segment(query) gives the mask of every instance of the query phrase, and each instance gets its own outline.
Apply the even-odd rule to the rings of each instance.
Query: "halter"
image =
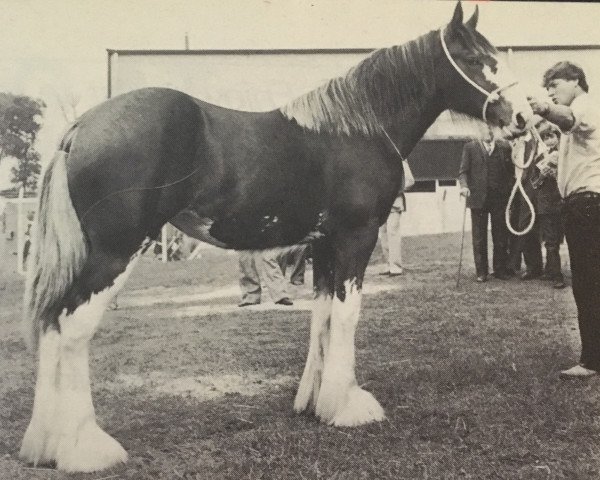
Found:
[[[533,227],[535,220],[535,209],[531,201],[524,190],[522,183],[522,175],[524,170],[531,165],[539,145],[544,145],[536,129],[533,126],[530,130],[536,141],[531,153],[530,157],[526,162],[524,156],[525,151],[523,142],[523,151],[519,162],[512,160],[516,168],[515,174],[516,180],[511,192],[505,213],[505,219],[508,230],[515,235],[521,236],[527,234]],[[445,29],[440,29],[440,36],[443,50],[449,62],[465,81],[486,97],[484,104],[483,104],[481,117],[487,124],[487,109],[490,103],[500,100],[500,93],[517,85],[519,81],[515,81],[504,86],[499,87],[490,92],[483,88],[468,77],[452,57],[447,46],[444,36]],[[523,231],[518,231],[513,228],[510,221],[510,208],[515,198],[517,191],[519,191],[525,200],[531,213],[531,218],[527,227]],[[519,155],[514,155],[515,159]]]
[[[469,84],[486,97],[484,104],[483,104],[481,117],[487,124],[487,118],[486,114],[489,103],[495,102],[500,99],[500,93],[517,85],[519,81],[515,81],[504,86],[499,87],[490,92],[483,88],[466,75],[459,65],[455,62],[450,53],[444,37],[445,28],[440,30],[440,37],[443,50],[449,62],[454,68]]]

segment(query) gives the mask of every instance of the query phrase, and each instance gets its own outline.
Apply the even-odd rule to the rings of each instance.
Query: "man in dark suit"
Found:
[[[466,196],[467,205],[471,210],[473,249],[477,278],[477,282],[486,282],[488,275],[488,261],[487,240],[488,218],[491,218],[493,249],[493,260],[494,276],[501,279],[507,279],[510,275],[507,267],[508,255],[508,231],[505,221],[505,211],[514,174],[514,170],[511,158],[511,148],[506,142],[495,140],[491,129],[486,128],[482,139],[469,142],[464,146],[459,174],[459,180],[461,188],[461,195]]]

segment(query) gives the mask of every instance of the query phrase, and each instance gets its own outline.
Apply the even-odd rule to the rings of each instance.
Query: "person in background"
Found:
[[[579,65],[564,60],[552,66],[543,74],[543,85],[549,95],[551,102],[529,97],[530,104],[534,113],[557,125],[562,131],[559,149],[557,172],[557,186],[564,201],[563,210],[564,228],[569,252],[572,275],[572,290],[577,308],[581,345],[580,363],[560,373],[567,378],[582,378],[594,376],[600,371],[600,99],[591,97],[585,73]]]
[[[464,145],[459,173],[459,181],[461,189],[461,195],[466,197],[467,207],[471,209],[473,251],[477,278],[477,282],[486,282],[489,274],[487,239],[488,219],[491,219],[493,250],[493,259],[494,277],[501,279],[508,279],[511,273],[508,268],[508,230],[506,226],[504,214],[510,192],[510,187],[514,174],[514,170],[511,159],[511,149],[508,143],[495,140],[491,128],[485,127],[482,140],[473,140]]]
[[[548,150],[547,154],[539,157],[536,160],[531,182],[536,191],[536,201],[535,205],[540,238],[545,247],[546,253],[546,262],[542,278],[553,282],[553,287],[557,289],[565,288],[564,277],[561,268],[560,248],[564,235],[561,217],[562,201],[556,179],[558,159],[558,148],[560,137],[560,132],[559,128],[543,119],[536,127]]]
[[[530,231],[522,235],[511,235],[516,243],[516,252],[524,258],[525,270],[520,276],[520,280],[530,280],[538,278],[542,275],[543,262],[540,237],[538,210],[538,191],[531,180],[537,177],[537,170],[533,161],[523,172],[521,180],[525,194],[531,203],[535,212],[535,219]],[[524,231],[531,221],[531,208],[523,196],[519,193],[516,197],[514,202],[516,223],[511,224],[519,231]],[[533,142],[526,142],[525,153],[525,158],[521,161],[527,161],[532,152],[530,150],[536,146]],[[514,149],[512,154],[517,154],[518,149]]]
[[[290,283],[297,286],[304,284],[304,279],[307,259],[309,255],[310,244],[305,244],[303,245],[295,245],[290,248],[286,258],[285,266],[291,266]],[[285,275],[287,269],[283,267],[283,274]]]
[[[239,282],[242,295],[241,301],[238,306],[243,307],[253,305],[260,304],[262,299],[262,294],[261,277],[263,277],[271,299],[276,304],[288,306],[293,305],[293,301],[289,298],[286,287],[287,282],[283,272],[282,263],[286,261],[286,250],[277,250],[253,251],[239,251],[239,265],[241,276]]]
[[[406,197],[404,192],[409,189],[414,185],[415,181],[409,166],[408,161],[403,160],[403,182],[386,221],[379,229],[379,236],[385,260],[386,260],[386,266],[380,275],[397,276],[403,274],[402,255],[402,234],[401,223],[402,213],[406,211]]]

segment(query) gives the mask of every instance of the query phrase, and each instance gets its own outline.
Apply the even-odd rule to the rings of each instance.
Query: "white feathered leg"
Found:
[[[332,301],[332,296],[327,294],[318,294],[314,300],[311,320],[309,348],[306,363],[295,400],[294,406],[294,410],[299,413],[305,410],[309,407],[315,408],[319,394],[322,379],[323,365],[328,353],[329,343],[329,335]]]
[[[34,465],[45,464],[54,460],[55,452],[50,448],[49,435],[56,415],[57,401],[57,389],[60,342],[60,334],[54,330],[48,330],[40,336],[38,355],[37,377],[32,417],[23,439],[19,457]]]
[[[336,295],[333,300],[330,334],[329,351],[324,363],[323,376],[321,387],[317,402],[316,413],[324,422],[338,426],[354,426],[375,421],[381,421],[385,416],[382,408],[372,394],[361,389],[357,384],[355,376],[355,333],[358,322],[362,294],[356,287],[354,281],[346,281],[344,285],[346,294],[343,302]]]
[[[50,330],[41,335],[40,341],[38,375],[32,419],[25,435],[21,450],[21,458],[36,464],[55,461],[58,469],[70,472],[89,472],[104,469],[127,459],[127,454],[120,444],[97,426],[92,400],[89,373],[89,342],[93,336],[109,303],[122,287],[136,262],[136,256],[123,273],[116,278],[112,286],[91,296],[88,302],[79,306],[70,314],[62,313],[59,318],[60,333]]]

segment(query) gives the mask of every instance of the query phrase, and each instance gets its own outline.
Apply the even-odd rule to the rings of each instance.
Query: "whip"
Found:
[[[466,223],[467,201],[469,196],[468,193],[465,197],[465,203],[463,215],[461,242],[459,262],[457,274],[456,288],[459,288],[462,264],[464,245],[465,227]]]

